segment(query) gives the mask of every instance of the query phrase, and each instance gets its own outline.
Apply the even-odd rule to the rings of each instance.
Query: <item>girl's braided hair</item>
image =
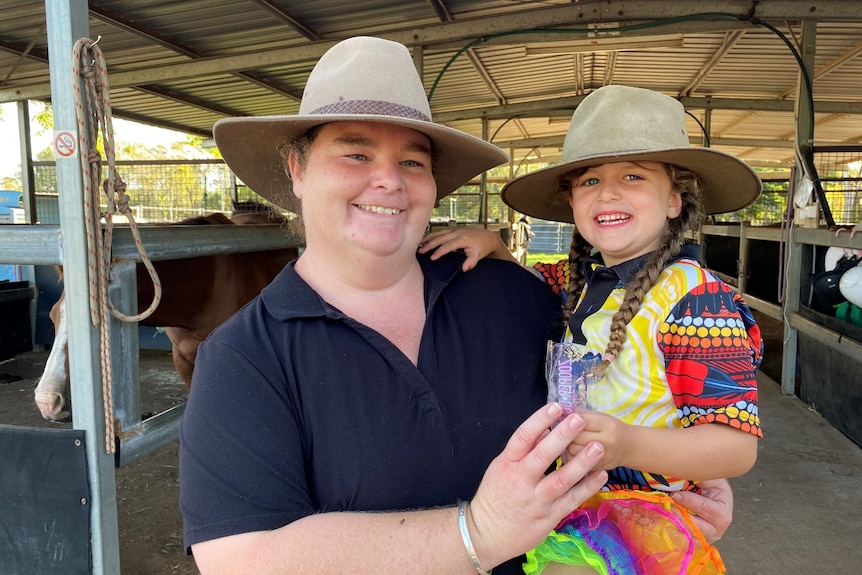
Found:
[[[625,295],[620,308],[612,318],[610,337],[599,372],[603,373],[621,350],[626,337],[626,327],[638,311],[645,295],[657,281],[661,273],[681,250],[688,231],[698,229],[702,216],[701,194],[703,187],[701,180],[694,172],[669,164],[664,164],[674,190],[680,192],[682,201],[681,212],[676,218],[668,220],[668,229],[658,249],[651,254],[643,268],[639,270],[630,283],[625,286]],[[567,323],[578,303],[586,283],[583,271],[583,264],[593,248],[575,228],[569,254],[570,280],[567,289],[568,296],[564,316]],[[562,176],[559,191],[570,198],[571,190],[570,178],[575,180],[588,169],[582,168]]]

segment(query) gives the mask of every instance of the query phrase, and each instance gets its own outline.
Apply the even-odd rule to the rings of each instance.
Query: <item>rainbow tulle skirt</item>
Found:
[[[598,493],[564,519],[538,547],[528,553],[524,571],[528,575],[538,575],[551,563],[592,567],[597,573],[605,575],[710,575],[727,573],[716,548],[708,544],[686,509],[675,502],[669,495],[659,492],[610,491]]]

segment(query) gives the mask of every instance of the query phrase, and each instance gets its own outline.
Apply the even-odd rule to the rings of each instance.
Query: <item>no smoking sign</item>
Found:
[[[78,153],[77,143],[77,139],[74,133],[70,131],[55,131],[54,140],[54,149],[55,157],[60,158],[66,158],[77,157]]]

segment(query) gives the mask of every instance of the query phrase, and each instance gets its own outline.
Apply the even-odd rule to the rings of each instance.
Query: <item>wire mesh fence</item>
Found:
[[[779,180],[771,180],[765,179],[763,183],[763,191],[756,201],[750,205],[738,211],[710,216],[715,223],[736,223],[747,221],[754,226],[768,226],[783,223],[788,204],[789,190],[789,181],[785,179]]]
[[[862,146],[827,146],[814,148],[814,161],[817,172],[817,176],[823,189],[826,200],[836,225],[852,225],[862,222],[862,172]]]
[[[126,192],[130,197],[130,206],[139,222],[173,222],[211,212],[231,213],[234,202],[252,201],[278,209],[237,181],[222,160],[151,160],[147,161],[118,161],[117,168],[126,185]],[[820,180],[836,224],[852,225],[862,220],[862,148],[846,146],[818,149],[814,155]],[[486,194],[482,194],[479,185],[471,184],[442,199],[432,213],[432,223],[497,223],[510,221],[511,209],[502,202],[500,195],[502,183],[488,182]],[[764,174],[764,191],[752,205],[736,212],[712,216],[715,223],[730,223],[747,221],[756,226],[779,225],[784,219],[790,196],[788,179],[769,179],[769,174]],[[56,166],[54,162],[34,162],[34,181],[37,199],[36,207],[38,223],[59,223]]]
[[[478,185],[470,185],[464,186],[457,191],[443,198],[438,205],[432,212],[431,219],[432,223],[446,223],[450,222],[463,223],[497,223],[509,221],[510,208],[503,203],[500,194],[501,185],[491,184],[488,188],[488,192],[483,196]],[[483,213],[487,215],[483,218]]]
[[[279,211],[283,211],[235,180],[227,166],[221,160],[157,160],[153,161],[117,161],[117,170],[126,185],[126,192],[129,196],[129,205],[137,221],[143,223],[175,222],[213,212],[232,213],[234,202],[255,202]],[[59,224],[57,176],[55,162],[34,162],[34,187],[36,191],[36,219],[40,224]]]
[[[836,225],[853,225],[862,221],[862,146],[825,146],[813,149],[813,157],[816,176],[823,190],[826,203]],[[749,221],[756,226],[763,226],[781,223],[787,210],[789,198],[794,196],[789,192],[790,186],[788,179],[769,179],[769,174],[760,174],[764,180],[764,191],[755,203],[742,210],[727,214],[721,214],[714,217],[715,222],[734,222]],[[820,225],[827,224],[821,207]],[[808,201],[816,201],[813,196]]]
[[[126,192],[130,198],[129,204],[137,221],[154,223],[174,222],[212,212],[231,213],[233,202],[255,202],[282,211],[234,178],[225,163],[219,160],[155,160],[151,161],[117,161],[117,169],[126,186]],[[468,185],[443,199],[433,211],[431,218],[433,223],[447,223],[452,220],[458,223],[501,222],[509,221],[509,208],[502,201],[500,195],[501,184],[490,184],[488,194],[483,196],[478,185]],[[37,203],[36,208],[38,223],[59,224],[57,179],[55,162],[33,162]]]

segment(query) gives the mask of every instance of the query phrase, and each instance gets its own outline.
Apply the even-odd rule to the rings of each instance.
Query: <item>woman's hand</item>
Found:
[[[554,471],[545,474],[559,456],[583,429],[583,419],[578,415],[570,415],[549,431],[562,414],[559,404],[554,403],[542,407],[515,431],[501,454],[491,462],[471,504],[472,523],[469,527],[481,564],[487,569],[537,546],[563,518],[601,488],[608,479],[604,471],[592,472],[604,453],[602,446],[594,442],[588,443],[576,456]]]
[[[672,496],[676,502],[690,510],[694,521],[709,543],[715,543],[724,535],[732,522],[733,508],[733,496],[729,482],[725,479],[702,480],[699,484],[700,492],[696,493],[687,491],[674,493]]]

